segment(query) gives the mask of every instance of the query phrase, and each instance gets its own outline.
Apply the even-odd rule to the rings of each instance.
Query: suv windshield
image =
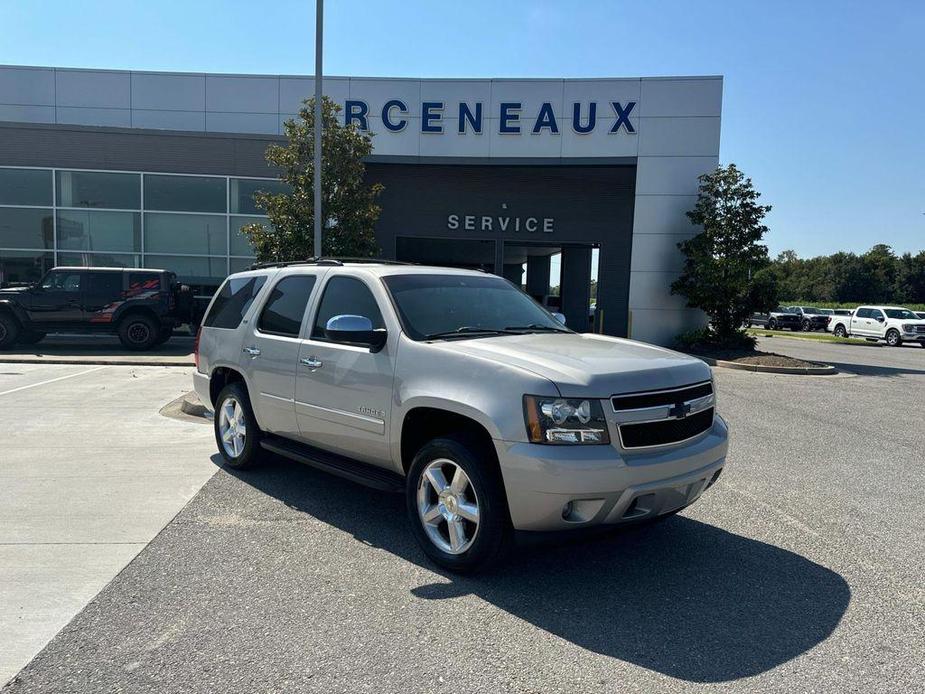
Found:
[[[395,304],[406,332],[412,339],[419,340],[440,337],[482,337],[489,335],[528,332],[570,332],[528,296],[503,279],[495,276],[449,275],[414,275],[386,276],[383,281]]]
[[[918,320],[917,315],[911,311],[906,309],[885,309],[887,317],[893,319],[905,319]]]

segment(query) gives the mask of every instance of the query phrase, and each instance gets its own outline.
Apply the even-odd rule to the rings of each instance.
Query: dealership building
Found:
[[[696,232],[684,214],[695,203],[699,176],[718,165],[723,80],[718,77],[587,79],[397,79],[333,77],[324,79],[324,93],[342,107],[341,119],[373,134],[373,153],[367,161],[367,179],[384,184],[376,233],[383,257],[410,262],[479,268],[510,278],[532,295],[565,313],[569,326],[660,343],[702,322],[702,315],[669,291],[683,264],[676,244]],[[263,155],[268,145],[282,141],[283,125],[314,90],[311,77],[119,71],[0,66],[0,283],[33,281],[54,265],[147,266],[173,270],[185,282],[207,288],[253,262],[252,250],[239,228],[264,218],[252,199],[254,191],[281,189]],[[550,262],[561,266],[559,296],[550,296]],[[591,277],[597,276],[595,315],[589,327]]]

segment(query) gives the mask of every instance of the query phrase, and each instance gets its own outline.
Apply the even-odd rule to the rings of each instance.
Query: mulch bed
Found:
[[[755,350],[741,349],[713,349],[702,347],[697,347],[688,351],[691,355],[744,364],[754,364],[766,366],[803,368],[818,367],[820,364],[787,356]]]

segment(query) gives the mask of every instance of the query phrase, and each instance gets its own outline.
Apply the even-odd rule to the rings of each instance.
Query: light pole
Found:
[[[323,27],[323,0],[316,0],[316,23],[314,93],[314,174],[313,178],[314,194],[314,243],[313,248],[315,257],[322,257],[322,218],[321,199],[322,135],[322,49]]]

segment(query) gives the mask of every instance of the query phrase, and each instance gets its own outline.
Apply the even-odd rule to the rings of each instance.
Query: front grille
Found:
[[[667,419],[653,422],[624,424],[619,427],[621,441],[623,448],[628,449],[664,445],[681,442],[696,436],[706,431],[712,426],[714,411],[713,407],[681,419]]]
[[[612,397],[612,404],[614,411],[627,410],[666,405],[673,405],[680,402],[685,402],[712,394],[713,390],[712,383],[707,382],[675,390],[622,395]]]

